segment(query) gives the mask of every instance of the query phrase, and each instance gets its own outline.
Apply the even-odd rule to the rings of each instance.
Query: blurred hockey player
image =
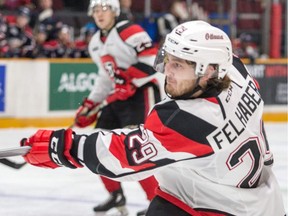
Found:
[[[70,25],[63,24],[57,35],[57,41],[59,45],[58,51],[59,55],[59,57],[62,57],[67,58],[71,56],[72,51],[74,47],[74,40],[73,42],[74,36],[74,31],[73,27],[69,26]]]
[[[157,23],[159,38],[159,44],[163,43],[167,34],[171,32],[178,24],[182,23],[188,19],[189,18],[189,14],[187,9],[187,5],[183,1],[179,0],[175,0],[168,3],[168,11],[161,16],[157,19]]]
[[[88,23],[83,27],[81,29],[80,34],[80,38],[77,40],[75,40],[73,49],[70,55],[70,57],[75,58],[86,58],[90,57],[89,55],[88,46],[90,41],[92,37],[96,32],[97,30],[97,25],[96,27],[95,23]]]
[[[20,7],[14,20],[10,16],[9,22],[7,22],[7,26],[6,31],[4,34],[6,38],[1,40],[5,40],[6,48],[4,49],[5,53],[1,55],[3,55],[3,57],[13,58],[14,57],[34,57],[33,52],[33,51],[35,47],[35,41],[33,37],[32,30],[29,26],[28,24],[30,19],[30,9],[26,7]]]
[[[256,59],[259,57],[259,50],[256,43],[253,40],[252,34],[251,36],[250,34],[243,32],[245,33],[241,33],[239,37],[240,41],[241,48],[242,52],[238,53],[238,56],[241,58],[249,58],[250,62],[250,64],[254,64]]]
[[[32,20],[31,18],[30,25],[34,28],[32,29],[36,30],[38,29],[40,24],[44,22],[45,20],[53,18],[55,14],[54,12],[53,5],[54,0],[35,0],[34,3],[36,7],[35,8],[32,13]]]
[[[127,20],[134,21],[134,16],[131,10],[132,2],[132,0],[119,0],[121,12],[120,10],[120,16],[119,14],[118,20]]]
[[[79,108],[74,119],[77,127],[85,127],[97,121],[96,128],[109,129],[120,128],[130,126],[136,126],[143,123],[149,111],[156,102],[160,101],[159,83],[155,77],[156,72],[153,68],[153,64],[158,50],[153,46],[150,36],[138,25],[134,24],[127,20],[119,20],[120,10],[120,4],[118,0],[91,0],[88,10],[88,15],[92,16],[99,30],[93,36],[90,41],[88,48],[91,57],[99,69],[95,87]],[[113,207],[117,207],[123,215],[127,214],[125,206],[126,200],[120,183],[102,176],[101,179],[110,195],[105,201],[94,208],[95,212],[112,210],[110,211],[114,211]],[[152,200],[155,194],[154,192],[157,186],[157,182],[153,176],[139,182],[146,193],[148,200]],[[99,109],[104,103],[107,104],[100,112],[94,111]],[[145,213],[139,212],[140,215]]]
[[[61,166],[75,168],[85,166],[95,173],[122,181],[142,179],[154,174],[159,183],[156,196],[151,202],[146,216],[189,216],[225,216],[229,215],[264,216],[284,216],[285,212],[280,189],[271,168],[273,163],[273,156],[266,138],[262,116],[264,103],[258,90],[258,86],[240,59],[232,55],[231,41],[223,31],[203,21],[191,21],[179,25],[167,36],[163,46],[159,53],[155,62],[155,68],[165,74],[165,92],[170,97],[155,105],[144,123],[135,129],[100,130],[90,135],[78,135],[70,129],[53,131],[49,130],[40,130],[28,139],[22,141],[22,145],[31,146],[32,150],[25,157],[26,161],[36,166],[54,168]]]
[[[37,44],[37,49],[35,52],[37,53],[37,57],[46,57],[50,58],[65,57],[65,51],[58,40],[62,29],[65,31],[63,27],[64,27],[64,24],[59,20],[55,18],[51,17],[46,19],[41,23],[40,23],[36,32],[35,35],[36,40]]]
[[[8,47],[7,46],[7,41],[5,40],[7,29],[7,25],[5,17],[0,13],[0,57],[4,57],[4,55],[7,51]]]

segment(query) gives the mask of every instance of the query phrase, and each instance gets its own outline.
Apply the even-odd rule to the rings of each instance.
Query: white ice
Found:
[[[104,200],[108,195],[98,176],[93,174],[87,169],[82,169],[72,170],[63,168],[52,170],[39,168],[27,165],[18,170],[10,168],[0,163],[0,216],[96,216],[100,216],[92,211],[93,206]],[[287,169],[288,165],[288,136],[287,123],[266,123],[266,130],[271,149],[274,153],[275,164],[273,168],[280,185],[282,191],[286,212],[288,212],[288,173]],[[136,215],[137,211],[142,210],[148,206],[148,202],[142,189],[138,182],[124,182],[122,184],[127,200],[127,205],[129,212],[129,216]],[[24,137],[28,137],[36,131],[36,128],[13,128],[9,129],[0,129],[0,148],[8,148],[18,146],[19,140]],[[9,158],[15,162],[23,162],[22,157]]]

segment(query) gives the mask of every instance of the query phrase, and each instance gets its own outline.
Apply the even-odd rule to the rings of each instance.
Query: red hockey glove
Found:
[[[130,97],[134,95],[136,91],[136,87],[132,84],[131,79],[126,73],[120,70],[117,70],[114,75],[115,85],[115,94],[118,100],[126,100]]]
[[[73,155],[77,155],[78,144],[77,146],[75,143],[73,147],[73,136],[74,138],[73,131],[70,129],[65,130],[63,129],[58,131],[46,130],[39,130],[33,135],[27,139],[22,139],[20,143],[21,146],[30,146],[31,148],[30,152],[23,156],[26,162],[30,163],[32,165],[40,167],[49,168],[56,168],[60,166],[65,166],[71,168],[83,167],[78,160],[76,156],[72,157],[71,152]]]
[[[76,113],[75,120],[75,125],[82,128],[82,127],[86,127],[96,121],[98,113],[100,109],[100,103],[95,103],[92,101],[86,98],[85,99],[82,104],[78,109]]]

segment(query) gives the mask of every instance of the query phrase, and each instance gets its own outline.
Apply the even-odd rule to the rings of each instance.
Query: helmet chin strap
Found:
[[[166,94],[169,98],[174,99],[189,99],[193,98],[192,95],[200,90],[201,90],[205,91],[204,90],[199,84],[200,78],[202,77],[198,77],[196,81],[196,87],[190,91],[182,95],[174,97],[170,95],[170,94],[166,92],[166,88],[164,88]],[[165,87],[166,85],[166,79],[165,81]]]

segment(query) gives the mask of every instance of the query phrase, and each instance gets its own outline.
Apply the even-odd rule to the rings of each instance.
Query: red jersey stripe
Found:
[[[218,100],[214,97],[209,97],[211,98],[204,98],[208,101],[216,104],[219,104]]]
[[[208,145],[202,144],[188,138],[165,126],[161,121],[156,111],[153,111],[150,115],[148,121],[146,121],[145,125],[149,130],[153,131],[154,136],[158,139],[167,150],[171,152],[183,152],[190,153],[196,156],[205,156],[205,155],[213,153],[213,149]]]
[[[147,74],[141,70],[138,69],[138,68],[131,66],[131,68],[130,66],[128,70],[127,68],[127,71],[130,77],[135,78],[142,78],[147,76]]]
[[[158,188],[157,187],[156,194],[159,196],[173,204],[178,207],[190,214],[194,216],[202,216],[199,213],[185,203],[179,199],[163,191]]]
[[[126,39],[133,35],[137,33],[142,32],[144,31],[141,26],[137,25],[132,25],[130,26],[119,33],[120,36],[123,41],[124,41],[128,40]]]
[[[211,210],[203,210],[193,209],[193,208],[189,206],[181,200],[165,192],[158,188],[156,190],[156,194],[169,202],[180,208],[190,214],[194,216],[226,216],[229,214],[225,213],[219,213],[215,211]]]
[[[157,55],[157,51],[158,52],[156,48],[149,48],[151,49],[146,49],[139,53],[138,52],[138,56],[146,56]]]

